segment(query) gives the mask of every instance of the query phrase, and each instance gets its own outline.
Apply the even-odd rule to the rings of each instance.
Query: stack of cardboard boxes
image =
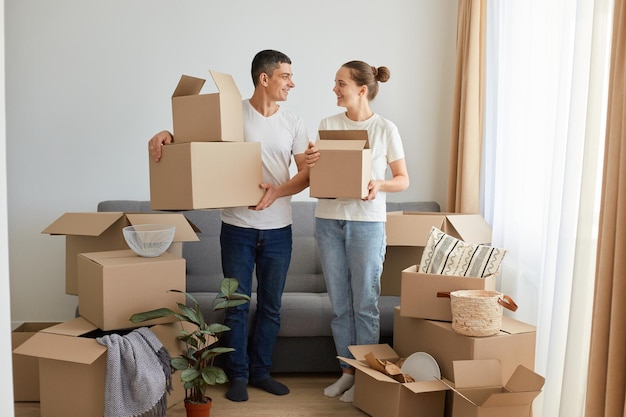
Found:
[[[16,401],[40,401],[41,416],[97,416],[103,414],[107,348],[96,341],[97,337],[112,333],[124,334],[139,326],[149,326],[172,356],[180,354],[182,346],[177,341],[180,325],[169,318],[138,324],[129,321],[129,317],[136,312],[163,307],[176,308],[176,302],[184,302],[184,297],[168,290],[185,290],[185,261],[182,257],[182,242],[198,240],[195,227],[180,213],[149,214],[112,212],[108,213],[65,213],[45,229],[43,233],[66,237],[66,293],[78,296],[79,316],[63,323],[25,324],[13,331],[14,351],[14,389]],[[173,224],[176,228],[174,241],[166,253],[154,258],[140,257],[127,247],[122,230],[125,226],[149,223]],[[170,406],[184,399],[184,390],[181,383],[175,379],[175,389],[167,400]]]
[[[14,351],[14,388],[16,401],[40,401],[41,416],[88,417],[103,416],[107,349],[95,340],[99,336],[112,333],[126,333],[139,326],[149,326],[172,356],[180,355],[183,347],[177,340],[181,324],[171,317],[136,324],[129,321],[131,314],[163,307],[176,309],[178,302],[185,303],[184,295],[169,290],[186,291],[185,261],[182,257],[182,241],[198,241],[197,228],[180,213],[140,213],[96,212],[92,213],[65,213],[42,232],[48,234],[66,236],[66,293],[78,296],[78,317],[63,323],[26,323],[13,331]],[[226,74],[210,72],[220,92],[212,94],[199,94],[205,80],[183,75],[172,98],[175,143],[164,146],[160,163],[150,162],[150,183],[151,205],[154,210],[181,210],[255,205],[262,198],[262,172],[260,144],[243,142],[241,97],[231,77]],[[168,251],[155,258],[140,257],[127,247],[122,230],[126,225],[155,224],[175,225],[174,240]],[[184,400],[185,391],[179,378],[174,377],[174,390],[168,398],[168,406]]]
[[[354,405],[374,417],[501,416],[532,416],[532,403],[543,387],[544,378],[534,372],[536,330],[533,326],[505,316],[499,333],[488,337],[470,337],[454,333],[451,324],[452,316],[449,298],[437,297],[437,292],[448,292],[463,289],[495,290],[497,276],[477,278],[424,274],[417,272],[423,250],[431,228],[436,227],[450,235],[471,243],[490,244],[491,230],[481,215],[394,212],[388,214],[387,223],[388,245],[382,280],[383,287],[399,290],[400,304],[395,310],[393,349],[385,345],[351,347],[355,359],[340,358],[357,368]],[[441,371],[442,380],[401,383],[370,368],[364,359],[367,352],[373,352],[378,359],[395,361],[417,352],[426,352],[436,360]]]
[[[231,75],[209,71],[219,91],[215,93],[199,94],[206,80],[183,75],[172,97],[173,129],[174,143],[163,146],[161,160],[156,162],[150,158],[150,200],[152,210],[183,210],[254,206],[261,200],[264,191],[258,186],[263,182],[261,144],[256,142],[245,142],[242,117],[242,97]]]

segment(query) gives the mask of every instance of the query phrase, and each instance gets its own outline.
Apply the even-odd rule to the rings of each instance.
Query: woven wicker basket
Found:
[[[451,300],[452,322],[452,328],[456,333],[468,336],[490,336],[499,332],[502,322],[503,307],[513,311],[517,310],[517,306],[511,298],[497,291],[481,290],[458,290],[447,293],[439,293],[438,296],[448,296]]]

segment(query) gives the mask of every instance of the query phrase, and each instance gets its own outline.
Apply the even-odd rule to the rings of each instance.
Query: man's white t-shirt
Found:
[[[243,116],[244,138],[245,142],[261,142],[261,147],[263,174],[263,182],[278,185],[287,182],[291,176],[289,169],[293,155],[304,153],[308,146],[308,134],[302,119],[293,113],[280,107],[277,112],[268,117],[261,115],[246,98],[243,102]],[[223,209],[221,217],[225,223],[240,227],[260,229],[264,230],[281,228],[292,224],[291,196],[286,196],[278,199],[269,207],[261,211],[252,210],[246,207],[239,207]]]
[[[385,180],[388,164],[404,157],[404,153],[401,138],[396,125],[392,122],[376,114],[364,121],[351,121],[344,112],[324,119],[320,122],[319,130],[368,130],[368,139],[372,157],[372,165],[371,180]],[[386,221],[386,192],[378,192],[375,199],[368,201],[341,198],[333,199],[319,199],[316,211],[316,217],[329,219],[363,221]]]

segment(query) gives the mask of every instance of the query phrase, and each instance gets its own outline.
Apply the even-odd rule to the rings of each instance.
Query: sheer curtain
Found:
[[[536,371],[546,377],[544,392],[535,402],[535,417],[574,417],[583,415],[592,305],[601,168],[602,146],[604,137],[608,59],[610,52],[612,0],[564,0],[558,1],[528,0],[523,2],[488,2],[485,140],[483,171],[483,213],[494,229],[493,244],[509,249],[503,268],[500,290],[514,299],[520,307],[513,317],[537,325]]]

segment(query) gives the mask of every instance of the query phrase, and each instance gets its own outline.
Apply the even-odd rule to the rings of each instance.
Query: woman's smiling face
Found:
[[[333,90],[337,97],[337,105],[341,107],[348,107],[352,104],[355,104],[359,97],[360,88],[351,77],[351,70],[345,67],[341,67],[336,73],[335,84]]]

